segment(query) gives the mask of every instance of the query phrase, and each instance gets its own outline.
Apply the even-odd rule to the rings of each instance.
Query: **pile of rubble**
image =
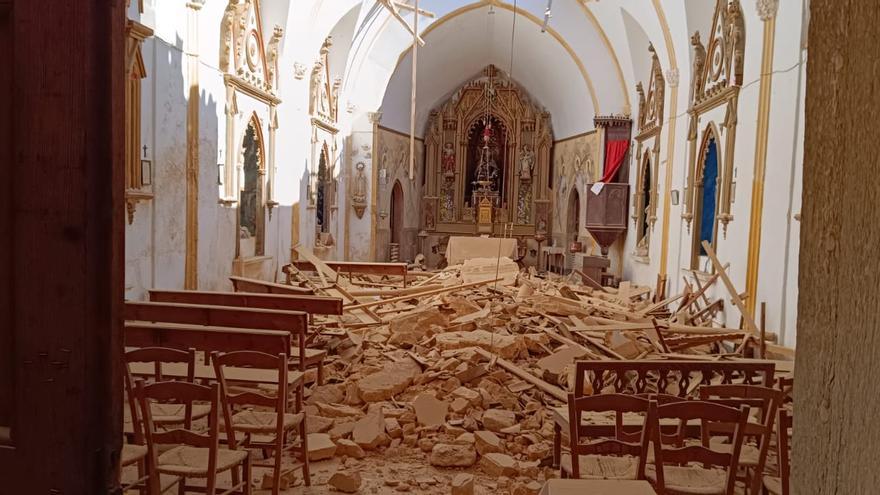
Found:
[[[545,278],[525,270],[512,277],[485,277],[481,280],[462,280],[460,266],[425,274],[408,289],[375,288],[396,281],[367,276],[344,281],[318,260],[313,260],[328,285],[304,273],[292,273],[292,282],[315,287],[318,292],[345,297],[345,314],[316,321],[322,331],[317,344],[331,350],[324,385],[314,385],[307,392],[309,454],[316,461],[315,494],[331,488],[345,492],[382,493],[391,490],[449,494],[465,494],[494,492],[518,494],[537,494],[545,479],[558,475],[551,467],[553,434],[552,408],[563,406],[573,380],[574,360],[665,358],[715,359],[754,348],[755,335],[748,330],[711,328],[711,303],[702,300],[705,291],[691,291],[662,301],[652,302],[650,288],[622,283],[619,288],[591,288],[581,284],[578,276]]]

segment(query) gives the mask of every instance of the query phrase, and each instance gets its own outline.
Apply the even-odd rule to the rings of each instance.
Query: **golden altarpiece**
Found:
[[[490,234],[496,236],[516,237],[523,241],[550,234],[550,192],[551,154],[553,143],[550,114],[532,100],[523,89],[500,74],[497,68],[490,65],[476,78],[462,86],[445,102],[431,112],[425,139],[426,167],[424,197],[422,207],[422,228],[426,235],[434,236]]]

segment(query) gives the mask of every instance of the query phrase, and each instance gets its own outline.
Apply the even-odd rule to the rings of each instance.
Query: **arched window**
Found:
[[[320,154],[317,174],[316,195],[316,230],[320,233],[329,233],[331,194],[332,173],[328,164],[327,152],[325,148]]]
[[[239,253],[241,257],[264,255],[263,234],[264,236],[263,215],[263,173],[264,175],[262,144],[259,122],[255,118],[248,124],[242,143],[242,167],[244,179],[239,198],[239,227],[240,248]]]
[[[651,212],[653,196],[652,187],[653,183],[651,157],[651,152],[646,152],[643,157],[641,167],[638,174],[639,177],[636,207],[636,233],[637,237],[636,252],[639,256],[649,256]]]
[[[705,135],[695,186],[695,220],[693,233],[694,239],[692,269],[703,269],[706,264],[704,260],[706,253],[702,245],[704,240],[714,247],[717,233],[717,214],[719,175],[719,156],[716,136],[713,129],[709,128]]]

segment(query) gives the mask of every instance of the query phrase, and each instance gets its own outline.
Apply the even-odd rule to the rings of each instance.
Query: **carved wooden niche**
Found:
[[[635,138],[638,144],[636,159],[637,166],[636,187],[633,193],[633,209],[632,218],[637,231],[637,252],[647,254],[649,238],[648,231],[653,228],[657,218],[657,206],[659,202],[658,183],[659,171],[660,137],[664,116],[665,80],[660,62],[653,45],[649,45],[648,49],[652,56],[652,65],[647,83],[647,96],[642,82],[638,83],[636,88],[639,95],[638,134]],[[647,141],[648,149],[642,149]]]
[[[699,122],[701,116],[718,107],[725,107],[723,143],[719,142],[724,160],[719,171],[719,190],[716,218],[721,224],[726,235],[728,223],[734,218],[731,213],[733,186],[734,150],[736,134],[738,96],[742,84],[745,47],[745,27],[740,0],[716,0],[712,29],[708,44],[704,46],[698,31],[691,38],[694,54],[691,87],[691,105],[689,109],[689,151],[688,174],[682,218],[686,221],[689,230],[697,207],[695,193],[695,184],[702,154],[697,152],[698,137],[698,128],[707,126]]]

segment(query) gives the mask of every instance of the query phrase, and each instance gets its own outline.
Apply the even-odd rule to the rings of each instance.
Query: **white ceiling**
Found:
[[[551,113],[555,138],[560,139],[593,129],[593,117],[598,113],[619,113],[625,109],[627,98],[620,72],[602,38],[577,0],[557,0],[553,5],[553,18],[548,32],[541,33],[540,27],[546,0],[524,0],[518,2],[514,46],[513,78]],[[494,64],[505,73],[510,69],[513,3],[498,2],[493,15],[489,16],[489,6],[484,2],[469,2],[461,0],[421,0],[420,7],[435,13],[437,18],[419,20],[427,44],[418,51],[417,108],[416,133],[422,136],[429,113],[462,84],[476,75],[488,64]],[[382,105],[382,125],[405,132],[409,132],[411,87],[411,52],[404,43],[398,47],[404,55],[394,69],[386,88]],[[405,40],[403,27],[391,20],[380,37]],[[423,28],[431,23],[438,25]]]

